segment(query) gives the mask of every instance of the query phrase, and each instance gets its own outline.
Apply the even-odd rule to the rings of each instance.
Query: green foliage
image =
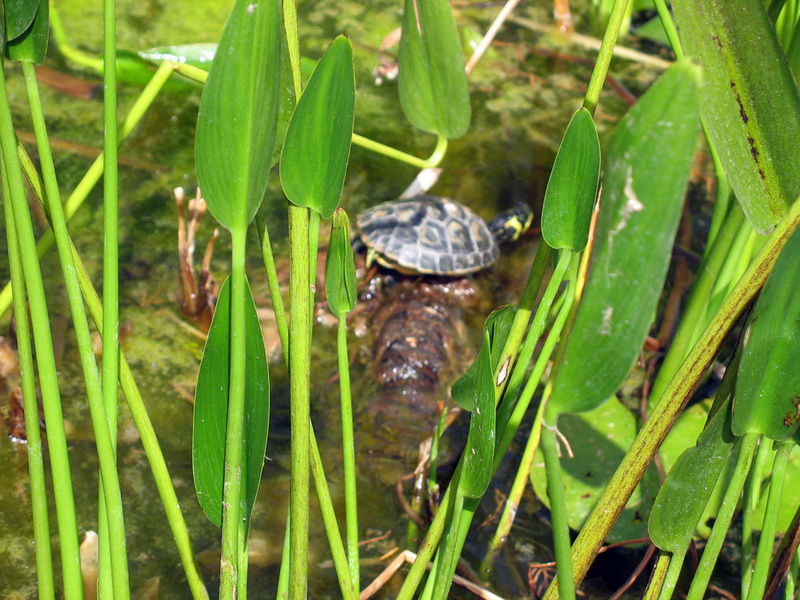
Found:
[[[6,40],[10,42],[14,40],[23,34],[32,24],[40,6],[40,0],[4,0]]]
[[[727,461],[736,441],[730,430],[730,401],[720,410],[709,421],[697,441],[697,445],[683,453],[670,471],[659,492],[651,512],[648,530],[653,543],[663,550],[679,553],[685,552],[699,523],[713,492],[717,481]]]
[[[223,481],[225,458],[225,444],[228,416],[230,353],[231,286],[229,278],[222,284],[211,326],[209,331],[197,381],[193,422],[193,467],[195,487],[199,502],[206,516],[220,528],[223,524]],[[259,487],[266,449],[269,418],[269,376],[260,324],[248,283],[246,297],[246,346],[245,427],[242,442],[244,453],[242,470],[245,492],[242,496],[241,519],[248,520]]]
[[[6,47],[6,53],[9,59],[17,61],[26,61],[40,66],[45,60],[47,52],[49,36],[49,3],[45,0],[36,12],[34,20],[22,34],[11,39]]]
[[[569,442],[572,454],[561,453],[560,464],[565,489],[567,516],[570,528],[580,531],[589,512],[594,506],[614,472],[616,466],[629,447],[636,435],[636,422],[628,409],[613,396],[600,406],[581,414],[567,414],[559,416],[558,429]],[[631,497],[608,538],[610,542],[641,538],[646,534],[646,519],[652,500],[656,483],[655,472],[649,471],[644,485],[640,485]],[[532,487],[541,501],[550,506],[544,460],[540,450],[536,455],[531,472]]]
[[[614,393],[636,360],[654,316],[655,307],[662,289],[687,183],[697,134],[699,70],[687,60],[670,67],[619,123],[608,152],[604,173],[602,205],[586,288],[554,382],[550,406],[558,412],[579,412],[593,408]],[[631,290],[636,290],[635,301],[631,297]]]
[[[784,249],[767,281],[751,316],[748,329],[745,333],[744,348],[738,375],[733,420],[733,430],[738,436],[749,432],[760,433],[773,440],[786,440],[796,432],[800,423],[800,347],[800,296],[797,292],[800,287],[800,232],[796,231]]]
[[[684,50],[703,66],[705,81],[703,88],[703,116],[733,190],[753,228],[760,233],[770,232],[800,192],[800,154],[797,150],[800,133],[800,95],[761,0],[675,0],[673,6]]]
[[[495,446],[495,401],[492,362],[492,345],[488,332],[485,328],[481,349],[475,362],[475,383],[472,389],[472,412],[468,437],[463,456],[463,469],[459,484],[459,492],[468,498],[480,498],[486,490],[493,474],[492,468]]]
[[[353,247],[350,239],[350,228],[348,216],[342,208],[338,208],[334,213],[329,245],[326,257],[325,282],[326,299],[332,313],[337,317],[342,318],[355,307],[357,296],[357,284],[355,268]]]
[[[197,173],[210,212],[225,228],[242,230],[251,221],[263,200],[273,154],[280,97],[282,24],[279,0],[269,0],[253,5],[247,0],[237,0],[226,25],[202,95],[197,127],[196,152]],[[250,10],[251,6],[257,6],[259,10]]]
[[[398,85],[401,105],[407,118],[415,127],[452,139],[457,139],[465,134],[469,126],[471,112],[467,82],[458,34],[448,0],[405,0],[399,60],[400,69]]]
[[[597,195],[600,172],[600,143],[591,113],[584,107],[574,113],[564,135],[549,178],[543,205],[541,223],[543,239],[554,249],[568,249],[578,252],[582,252],[587,243],[592,213]]]
[[[505,306],[492,312],[487,319],[485,329],[489,336],[491,351],[490,368],[494,370],[512,326],[516,310],[514,306]],[[464,410],[471,411],[475,408],[474,390],[478,387],[477,380],[479,368],[478,363],[479,356],[452,386],[451,395],[454,401]]]
[[[280,165],[281,181],[284,191],[291,202],[296,205],[310,208],[325,218],[330,217],[338,205],[342,191],[350,150],[350,142],[353,130],[355,86],[351,43],[346,36],[339,36],[332,43],[316,67],[298,103],[288,127]]]

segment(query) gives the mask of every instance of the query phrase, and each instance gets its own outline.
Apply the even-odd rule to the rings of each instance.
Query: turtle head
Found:
[[[516,203],[513,207],[499,214],[488,223],[488,227],[498,244],[503,244],[516,241],[531,225],[533,218],[533,212],[527,203],[521,201]]]

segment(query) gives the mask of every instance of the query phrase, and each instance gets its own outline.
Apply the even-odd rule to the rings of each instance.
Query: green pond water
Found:
[[[197,552],[202,558],[201,572],[213,596],[217,586],[219,531],[205,519],[194,497],[191,466],[191,407],[179,390],[192,388],[202,350],[202,340],[188,331],[180,311],[176,212],[171,190],[180,185],[194,192],[193,139],[200,92],[192,90],[162,94],[123,148],[120,155],[143,163],[120,168],[121,321],[131,327],[122,344],[153,420]],[[586,58],[588,51],[510,24],[471,76],[473,127],[465,137],[451,143],[435,193],[457,198],[485,217],[521,198],[539,209],[549,166],[568,118],[581,101],[591,67],[555,57],[553,51]],[[354,43],[357,86],[356,132],[422,157],[431,153],[435,139],[408,126],[400,112],[395,83],[375,85],[372,71],[379,63],[377,50],[383,38],[401,23],[400,1],[354,3],[327,0],[299,6],[302,53],[316,59],[337,32],[348,33]],[[124,403],[121,408],[119,457],[133,591],[140,590],[148,579],[160,578],[160,598],[190,597],[145,456]],[[97,465],[82,378],[54,252],[44,260],[51,315],[54,326],[80,533],[96,529]],[[288,382],[281,362],[272,366],[272,418],[267,463],[253,518],[253,537],[261,549],[250,570],[250,594],[256,598],[274,596],[289,486]],[[27,464],[24,446],[0,434],[0,598],[30,598],[36,594]],[[118,2],[119,48],[135,50],[161,45],[217,41],[230,3],[213,0]],[[382,569],[377,560],[389,548],[404,543],[407,520],[394,496],[394,474],[405,472],[406,466],[377,456],[359,457],[360,538],[388,537],[363,548],[362,586]],[[54,153],[63,195],[70,193],[92,161],[75,144],[101,148],[101,99],[75,99],[42,84],[42,94],[52,138],[65,144]],[[321,327],[315,331],[312,411],[335,499],[340,497],[341,481],[334,330]],[[548,527],[537,519],[538,504],[529,493],[491,584],[503,597],[528,597],[527,564],[552,560]],[[416,170],[354,146],[342,204],[352,214],[373,203],[398,197],[416,174]],[[501,259],[499,266],[476,277],[476,286],[492,306],[512,301],[521,291],[536,244],[529,240]],[[71,233],[97,285],[101,268],[102,189],[98,187],[70,224]],[[101,47],[101,3],[59,2],[63,24],[74,46],[95,55]],[[336,579],[316,508],[312,507],[310,597],[339,598]],[[371,374],[371,337],[352,341],[354,398],[362,406],[379,392]],[[286,205],[274,180],[264,208],[279,262],[286,256]],[[483,4],[458,8],[458,20],[468,36],[486,29],[499,8]],[[32,131],[24,110],[24,89],[18,68],[6,68],[19,131]],[[607,89],[600,104],[599,122],[604,135],[626,107],[617,94]],[[653,77],[630,63],[618,61],[614,74],[637,95]],[[47,66],[98,85],[98,76],[67,63],[53,46]],[[257,299],[266,297],[266,287],[254,237],[249,272]],[[224,231],[218,241],[212,269],[220,281],[228,271],[229,239]],[[477,565],[494,525],[479,527],[465,554]],[[550,3],[539,0],[520,9],[519,15],[549,23]],[[120,115],[124,114],[138,93],[137,87],[120,87]],[[511,460],[494,484],[505,494],[515,466]],[[490,490],[477,523],[495,510],[498,500]],[[463,316],[471,332],[478,331],[485,314]],[[202,248],[214,228],[209,217],[198,233]],[[7,282],[8,268],[5,251],[0,259],[0,277]],[[369,440],[368,423],[361,423],[360,439]],[[460,360],[469,361],[473,350],[460,348]],[[10,323],[6,314],[0,334],[6,335]]]

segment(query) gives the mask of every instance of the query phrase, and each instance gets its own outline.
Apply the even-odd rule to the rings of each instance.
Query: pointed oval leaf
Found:
[[[554,385],[550,404],[560,412],[578,412],[591,409],[613,395],[633,365],[645,340],[666,275],[692,161],[699,123],[698,89],[700,80],[699,69],[684,59],[666,71],[620,122],[612,140],[605,165],[601,208],[587,283]]]
[[[289,200],[296,205],[310,208],[325,218],[330,217],[338,205],[342,191],[349,155],[353,129],[355,89],[351,43],[347,37],[339,36],[332,43],[316,67],[297,105],[286,133],[280,168],[282,186]]]
[[[49,3],[45,0],[40,5],[30,26],[20,35],[9,41],[6,47],[6,54],[10,60],[29,62],[40,66],[45,60],[47,52],[49,37]]]
[[[651,539],[661,550],[678,553],[685,552],[700,521],[720,475],[737,440],[730,431],[731,421],[730,402],[723,410],[719,410],[707,424],[694,447],[687,449],[678,459],[668,474],[656,498],[649,520],[648,527]]]
[[[544,200],[541,221],[542,234],[547,244],[556,249],[568,249],[578,252],[582,252],[587,243],[590,224],[598,188],[600,169],[600,143],[591,113],[582,106],[572,117],[563,138],[550,175]]]
[[[469,126],[471,109],[463,56],[455,23],[448,0],[405,0],[403,21],[399,55],[399,77],[398,86],[401,105],[406,117],[415,127],[453,139],[463,136]]]
[[[225,27],[203,91],[198,118],[196,146],[196,166],[199,181],[210,212],[227,229],[243,229],[251,221],[262,201],[266,189],[275,140],[279,98],[282,29],[280,0],[237,0]]]
[[[483,343],[475,362],[476,368],[475,384],[472,390],[472,411],[467,442],[463,454],[464,465],[459,483],[459,489],[464,496],[471,498],[480,498],[486,490],[491,480],[495,447],[496,419],[494,386],[491,354],[492,350],[488,331],[484,330]]]
[[[6,38],[9,43],[23,34],[32,24],[40,6],[40,0],[4,0]]]
[[[762,434],[773,440],[786,440],[796,432],[800,423],[800,330],[800,248],[800,230],[796,230],[783,249],[765,285],[751,316],[749,329],[745,335],[744,350],[738,374],[734,409],[733,428],[737,436],[752,432]]]
[[[703,101],[703,117],[735,194],[753,228],[760,233],[767,233],[774,227],[800,192],[800,154],[797,150],[800,137],[800,96],[771,22],[761,0],[674,0],[673,7],[682,43],[687,54],[699,61],[704,70]]]
[[[199,502],[206,516],[220,528],[222,525],[222,506],[230,358],[230,284],[226,279],[220,291],[198,374],[193,421],[193,439],[192,443],[194,482]],[[242,498],[242,519],[248,519],[259,487],[266,449],[269,420],[269,379],[265,348],[255,304],[248,283],[246,295],[246,354],[245,413],[243,442],[243,471],[246,491]]]
[[[357,297],[357,284],[352,243],[350,239],[350,229],[349,220],[344,209],[338,208],[334,213],[329,245],[326,257],[325,288],[326,299],[332,313],[340,319],[354,308]]]

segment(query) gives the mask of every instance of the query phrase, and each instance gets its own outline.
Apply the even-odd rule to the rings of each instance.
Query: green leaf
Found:
[[[681,554],[685,552],[699,523],[736,441],[730,430],[731,418],[730,401],[725,407],[717,412],[707,425],[698,439],[696,445],[683,453],[669,472],[655,500],[648,524],[651,539],[660,549]]]
[[[296,205],[310,208],[325,218],[330,217],[338,205],[343,187],[349,155],[353,129],[355,88],[351,42],[346,36],[339,36],[332,43],[316,67],[297,105],[286,133],[280,168],[282,186],[289,200]]]
[[[334,213],[329,245],[326,257],[325,286],[326,299],[332,313],[339,318],[343,317],[354,308],[357,298],[357,284],[352,243],[350,239],[350,229],[349,220],[344,209],[338,208]]]
[[[189,44],[165,46],[151,48],[137,53],[142,59],[156,63],[160,63],[164,61],[169,61],[181,64],[187,64],[208,71],[214,58],[217,48],[217,43],[197,43],[193,44]]]
[[[800,137],[800,97],[772,25],[760,0],[674,0],[673,7],[684,50],[701,64],[704,70],[703,117],[735,194],[754,229],[760,233],[770,232],[800,192],[800,154],[797,150]]]
[[[187,64],[208,71],[219,46],[215,43],[197,43],[153,48],[136,53],[141,59],[157,64],[167,60],[178,63]],[[279,160],[287,127],[296,104],[294,89],[292,84],[286,37],[281,34],[281,66],[280,95],[276,136],[271,166],[277,164]],[[185,89],[191,86],[194,82],[185,78],[171,78],[166,85],[173,84]],[[152,70],[148,70],[147,82],[152,75]]]
[[[193,422],[193,467],[195,487],[199,502],[206,516],[218,527],[222,526],[222,506],[230,356],[230,283],[227,279],[221,287],[198,375]],[[265,457],[269,420],[269,378],[265,349],[255,305],[248,283],[246,297],[246,360],[245,409],[242,470],[246,492],[242,497],[242,519],[248,519],[257,494]]]
[[[281,5],[279,0],[237,0],[225,27],[203,91],[198,118],[196,146],[196,165],[199,181],[210,212],[227,229],[243,229],[252,220],[262,201],[266,189],[275,140],[280,91],[281,38],[283,34],[281,19]]]
[[[406,117],[415,127],[453,139],[463,136],[469,127],[470,117],[469,95],[458,33],[448,0],[405,0],[403,21],[399,55],[399,77],[398,86],[401,105]]]
[[[492,349],[488,331],[484,330],[483,344],[475,362],[476,368],[475,384],[472,390],[472,411],[468,436],[463,456],[464,463],[459,484],[459,490],[465,497],[478,498],[484,494],[491,480],[495,445],[496,422],[495,399],[491,354]]]
[[[774,267],[754,308],[745,334],[744,349],[738,374],[734,410],[733,429],[736,434],[759,433],[773,440],[786,440],[794,434],[800,424],[800,331],[800,248],[800,230],[796,230],[785,246]]]
[[[582,252],[587,243],[590,224],[598,188],[600,169],[600,144],[595,125],[590,112],[582,107],[575,112],[567,128],[552,169],[543,203],[541,223],[542,234],[547,244],[556,249],[568,249],[578,252]]]
[[[24,33],[32,24],[40,6],[40,0],[4,0],[6,41],[11,42]]]
[[[563,455],[560,460],[565,491],[569,526],[574,530],[580,530],[621,460],[636,436],[636,422],[629,410],[614,396],[600,406],[586,413],[560,415],[557,426],[570,445],[573,456]],[[645,537],[647,517],[658,481],[656,472],[652,468],[647,471],[642,484],[635,490],[607,539],[611,542]],[[538,449],[531,472],[531,481],[537,497],[549,507],[545,467],[542,452]]]
[[[796,445],[792,450],[783,480],[783,492],[781,498],[781,504],[778,516],[777,533],[783,533],[787,531],[800,505],[800,446]],[[766,510],[768,494],[761,494],[760,502],[753,515],[753,528],[761,529]]]
[[[504,346],[512,325],[516,311],[515,307],[508,305],[494,311],[488,316],[484,329],[488,332],[492,354],[491,359],[492,370],[496,369],[500,354]],[[477,386],[478,356],[476,359],[453,385],[451,391],[452,398],[463,410],[472,411],[474,407],[473,391]]]
[[[47,52],[49,37],[49,2],[43,1],[37,11],[34,20],[24,32],[10,41],[6,47],[6,54],[10,60],[31,62],[36,65],[41,65],[45,60]]]
[[[587,283],[554,385],[550,405],[559,412],[578,412],[591,409],[613,395],[635,362],[654,316],[656,305],[664,283],[691,166],[698,128],[698,105],[699,69],[684,59],[667,70],[620,122],[610,145],[604,169],[603,197]]]

